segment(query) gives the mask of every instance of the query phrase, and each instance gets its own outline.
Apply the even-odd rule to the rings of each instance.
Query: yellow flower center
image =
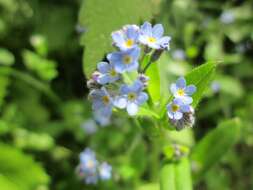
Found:
[[[134,41],[132,39],[128,39],[127,41],[126,39],[125,45],[129,48],[133,46],[134,45]]]
[[[135,100],[136,98],[136,94],[134,93],[129,93],[128,95],[128,99],[131,101]]]
[[[152,43],[156,42],[156,39],[153,37],[149,37],[148,40],[151,44]]]
[[[184,90],[183,89],[179,89],[177,92],[178,95],[180,96],[184,96],[185,94]]]
[[[132,61],[132,57],[128,55],[125,55],[123,58],[123,63],[126,64],[130,64]]]
[[[175,104],[173,104],[172,107],[172,111],[175,112],[179,110],[179,106]]]
[[[102,97],[102,100],[105,105],[106,105],[110,102],[110,98],[109,97],[105,95],[105,96]]]
[[[113,68],[111,71],[110,69],[110,74],[113,78],[114,77],[118,74],[117,73]]]

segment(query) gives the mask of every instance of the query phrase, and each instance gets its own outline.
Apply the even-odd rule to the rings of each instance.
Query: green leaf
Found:
[[[86,75],[90,76],[93,71],[96,67],[97,62],[101,61],[106,53],[112,50],[111,39],[111,32],[120,29],[123,25],[130,24],[138,24],[142,20],[150,20],[155,11],[156,11],[160,1],[144,0],[130,0],[126,1],[114,0],[107,1],[101,0],[84,0],[79,14],[79,21],[81,25],[86,29],[86,32],[82,35],[81,40],[81,44],[85,45],[85,49],[83,59],[83,68]]]
[[[203,174],[222,158],[222,157],[238,140],[240,136],[240,120],[236,118],[234,119],[228,120],[219,124],[217,128],[214,129],[205,136],[195,147],[191,155],[191,159],[193,160],[193,164],[195,172],[194,179],[199,180],[203,175]]]
[[[55,78],[58,74],[58,72],[56,68],[56,62],[44,58],[33,52],[28,50],[24,50],[22,55],[23,57],[24,63],[28,69],[29,69],[33,71],[41,78],[45,80],[49,81]]]
[[[192,95],[193,101],[192,106],[195,108],[202,97],[206,89],[213,78],[215,73],[216,64],[211,62],[202,65],[194,69],[188,74],[185,77],[188,85],[189,84],[193,84],[197,87],[197,91]]]
[[[1,64],[4,65],[12,65],[14,63],[15,59],[14,55],[9,51],[7,49],[1,48],[0,49],[0,66]]]
[[[151,97],[153,102],[159,102],[159,101],[161,98],[160,85],[160,81],[159,66],[157,62],[153,62],[149,67],[146,73],[147,75],[150,79],[148,83],[148,91]]]
[[[150,183],[148,184],[144,184],[138,187],[137,190],[159,190],[159,184],[155,183]]]
[[[38,188],[38,187],[47,185],[49,181],[49,177],[45,172],[41,166],[33,160],[30,156],[26,155],[19,150],[7,145],[1,143],[0,146],[0,150],[1,154],[0,159],[0,172],[0,176],[4,176],[5,177],[0,180],[0,183],[2,179],[2,181],[7,178],[10,182],[16,185],[17,185],[19,190],[33,190]],[[9,183],[6,180],[5,181],[5,183]],[[7,184],[5,185],[9,185],[11,184]]]
[[[162,167],[160,179],[160,190],[192,190],[191,172],[190,165],[189,161],[187,157],[185,157],[183,158],[177,162],[165,163],[163,167]]]
[[[12,182],[6,177],[0,174],[0,185],[1,189],[6,190],[19,190],[19,188],[16,184]]]

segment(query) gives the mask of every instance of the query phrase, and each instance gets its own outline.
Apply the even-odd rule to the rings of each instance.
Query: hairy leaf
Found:
[[[144,20],[150,20],[159,4],[160,1],[144,0],[127,0],[129,1],[113,0],[108,1],[100,0],[84,0],[79,15],[79,21],[82,27],[84,27],[85,31],[81,38],[81,44],[85,45],[85,49],[83,59],[83,66],[85,74],[89,76],[96,67],[97,62],[101,61],[106,53],[112,50],[111,42],[111,37],[110,35],[112,31],[120,29],[123,25],[130,24],[138,24]]]

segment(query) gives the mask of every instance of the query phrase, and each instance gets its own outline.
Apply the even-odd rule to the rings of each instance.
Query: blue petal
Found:
[[[148,45],[149,44],[148,37],[149,36],[144,35],[140,35],[139,38],[139,42],[145,45]]]
[[[188,96],[185,96],[181,97],[181,98],[184,104],[190,104],[194,101],[193,100],[191,97]]]
[[[159,44],[160,48],[166,49],[164,48],[169,49],[170,48],[170,44],[169,43],[171,39],[171,37],[167,36],[160,38],[157,43]]]
[[[183,116],[184,115],[180,112],[175,112],[174,115],[174,119],[178,120],[182,118]]]
[[[186,104],[184,106],[183,104],[180,108],[181,111],[184,112],[190,112],[190,106]]]
[[[137,70],[139,65],[140,64],[136,61],[130,64],[126,65],[126,71],[130,71],[128,72],[132,71]]]
[[[116,62],[114,68],[116,72],[120,73],[124,73],[127,69],[128,65],[125,64],[121,62],[117,62],[117,64]]]
[[[167,114],[170,119],[174,119],[174,114],[171,112],[167,112]]]
[[[141,81],[137,80],[130,86],[130,90],[134,92],[138,92],[142,90],[143,88],[143,83]]]
[[[173,104],[179,105],[179,106],[183,105],[183,100],[180,98],[176,98],[173,100]]]
[[[160,39],[162,36],[164,32],[164,30],[162,24],[157,24],[153,27],[152,31],[153,37],[157,38],[155,39]]]
[[[127,104],[127,111],[130,116],[136,115],[138,111],[138,105],[132,102],[131,102]]]
[[[122,31],[115,31],[117,32],[113,32],[111,35],[113,40],[116,44],[116,45],[120,47],[121,46],[123,45],[125,41]]]
[[[172,85],[171,83],[170,90],[173,95],[175,95],[177,93],[178,89],[177,85],[174,83]]]
[[[186,81],[184,77],[180,77],[176,82],[177,87],[180,88],[185,88],[186,86]]]
[[[138,60],[140,53],[140,48],[138,47],[136,47],[132,49],[131,50],[129,53],[133,58],[134,61]]]
[[[109,70],[111,66],[106,62],[101,62],[97,64],[97,68],[100,73],[105,73],[109,71],[107,70]]]
[[[112,53],[111,53],[107,55],[107,59],[112,63],[115,64],[116,62],[120,62],[122,58],[122,53],[120,52],[114,52]]]
[[[99,84],[102,84],[103,85],[110,82],[111,79],[109,75],[107,74],[99,76],[98,80],[97,80]]]
[[[118,97],[115,98],[113,103],[115,104],[113,105],[121,109],[125,108],[127,104],[127,100],[126,97],[122,96]]]
[[[148,96],[147,93],[143,92],[141,92],[137,98],[137,102],[139,106],[140,105],[147,101],[148,100]]]
[[[122,85],[120,89],[120,93],[123,94],[128,94],[130,91],[129,87],[126,85]]]
[[[126,35],[128,39],[131,39],[136,40],[138,38],[139,34],[139,30],[138,26],[134,25],[128,25],[126,26],[125,26],[124,30],[126,31]]]
[[[141,27],[141,33],[149,36],[152,36],[152,26],[149,22],[145,22]]]
[[[187,95],[192,95],[196,90],[196,86],[194,85],[190,85],[186,87],[185,90],[185,91]]]

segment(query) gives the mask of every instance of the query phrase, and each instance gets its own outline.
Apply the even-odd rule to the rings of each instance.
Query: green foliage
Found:
[[[13,54],[7,50],[3,48],[0,48],[0,64],[3,65],[12,65],[14,63],[15,59]]]
[[[148,91],[150,95],[153,102],[155,103],[160,101],[161,99],[160,80],[159,65],[158,61],[157,63],[155,62],[156,63],[152,63],[147,71],[146,75],[150,78],[149,80]]]
[[[188,84],[194,84],[197,88],[197,90],[192,97],[193,99],[193,104],[192,102],[193,107],[196,107],[201,98],[202,98],[205,91],[212,80],[213,78],[214,77],[216,64],[214,63],[206,63],[196,68],[186,75],[186,79]]]
[[[238,142],[240,135],[240,120],[236,118],[237,119],[233,119],[220,123],[217,128],[214,129],[205,136],[195,147],[192,153],[191,158],[193,161],[193,167],[195,171],[195,180],[199,180],[207,170],[211,168],[214,164],[218,162],[235,143]]]
[[[82,35],[81,40],[81,44],[85,45],[85,49],[83,57],[83,67],[85,74],[89,77],[96,67],[97,63],[102,60],[105,54],[112,50],[111,43],[111,32],[118,29],[122,26],[126,24],[136,24],[143,20],[147,20],[151,19],[153,15],[156,11],[160,1],[142,0],[130,0],[126,1],[114,0],[108,1],[106,2],[102,0],[84,0],[79,15],[79,21],[83,28],[84,27],[86,32]]]
[[[57,70],[56,69],[56,64],[55,62],[44,58],[28,50],[24,50],[23,52],[23,56],[24,62],[27,68],[35,72],[38,76],[44,80],[49,81],[55,78],[58,74]]]
[[[184,157],[186,158],[183,158],[177,162],[169,163],[165,163],[161,170],[160,187],[161,190],[192,190],[191,172],[190,165],[188,158]]]
[[[0,150],[2,154],[0,158],[0,162],[6,164],[1,164],[0,167],[0,176],[2,176],[0,182],[2,182],[6,187],[7,185],[11,188],[15,189],[16,185],[20,190],[32,190],[38,188],[39,186],[43,186],[47,185],[49,181],[49,177],[45,172],[41,166],[35,162],[34,161],[30,156],[24,154],[19,150],[12,147],[8,145],[2,144],[0,144]]]

